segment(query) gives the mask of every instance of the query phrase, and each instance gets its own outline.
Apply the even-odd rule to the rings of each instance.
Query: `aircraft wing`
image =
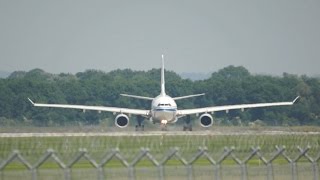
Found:
[[[249,104],[232,105],[218,106],[201,108],[191,109],[178,110],[177,112],[177,116],[181,116],[186,115],[204,113],[209,113],[219,111],[224,111],[228,112],[229,110],[238,109],[245,110],[243,109],[262,107],[281,106],[285,106],[292,105],[296,102],[299,97],[298,95],[292,102],[281,102],[267,103]]]
[[[77,109],[84,110],[82,111],[89,110],[93,110],[101,112],[102,111],[117,113],[121,113],[139,115],[148,116],[150,112],[150,110],[131,109],[125,108],[112,107],[96,106],[77,105],[59,104],[47,104],[35,103],[30,99],[28,97],[28,99],[32,104],[33,106],[40,107],[47,107],[58,108]]]

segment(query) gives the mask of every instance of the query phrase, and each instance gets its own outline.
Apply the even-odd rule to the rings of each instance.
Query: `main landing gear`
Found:
[[[135,127],[135,131],[144,131],[144,123],[143,125],[144,118],[141,116],[137,116],[137,125]]]
[[[185,119],[184,121],[185,121],[184,125],[183,126],[183,131],[192,131],[192,129],[191,118],[189,114]]]

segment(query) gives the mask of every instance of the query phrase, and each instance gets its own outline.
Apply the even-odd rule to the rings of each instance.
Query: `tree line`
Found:
[[[0,78],[0,125],[27,123],[38,126],[63,125],[72,122],[77,122],[87,124],[97,124],[106,119],[113,119],[113,113],[99,113],[94,111],[83,113],[78,110],[46,108],[34,108],[27,99],[28,97],[39,103],[52,103],[108,106],[150,109],[150,101],[122,97],[118,94],[123,93],[153,97],[159,94],[160,88],[160,69],[154,69],[147,71],[135,71],[128,69],[106,72],[95,70],[90,70],[73,74],[51,74],[39,69],[35,69],[28,72],[20,71],[13,72],[8,78]],[[292,101],[297,95],[302,96],[294,106],[249,109],[244,111],[234,110],[228,113],[218,112],[214,114],[215,119],[222,123],[234,123],[238,122],[247,123],[258,120],[269,125],[320,125],[320,78],[294,75],[285,73],[281,76],[259,75],[253,75],[243,67],[229,66],[211,74],[208,79],[193,81],[181,78],[176,72],[166,71],[166,92],[172,97],[201,93],[206,93],[206,96],[177,101],[178,109],[222,105],[286,101]]]

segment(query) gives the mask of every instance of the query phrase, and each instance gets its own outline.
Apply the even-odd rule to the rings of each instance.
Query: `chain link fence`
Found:
[[[51,179],[63,179],[67,180],[76,179],[96,179],[100,180],[107,179],[127,179],[131,180],[140,179],[157,179],[161,180],[170,179],[186,179],[190,180],[197,179],[213,179],[217,180],[226,179],[239,179],[243,180],[252,179],[265,179],[269,180],[278,179],[290,179],[294,180],[303,179],[308,179],[319,180],[319,165],[320,153],[315,157],[311,157],[308,153],[311,147],[302,148],[297,146],[297,152],[295,157],[289,157],[284,146],[276,146],[275,152],[268,158],[264,157],[259,147],[252,147],[248,154],[244,157],[238,157],[235,148],[225,147],[221,155],[214,159],[206,147],[199,147],[198,151],[189,159],[185,159],[181,154],[178,148],[172,148],[163,154],[163,158],[158,160],[153,156],[148,148],[141,148],[140,152],[129,162],[121,153],[118,148],[107,152],[101,159],[94,159],[86,149],[80,149],[78,153],[67,163],[61,158],[57,154],[54,150],[48,149],[45,154],[32,164],[17,150],[13,151],[12,154],[0,163],[0,177],[2,180],[7,179],[22,179],[26,180]],[[42,167],[46,163],[55,163],[55,167],[50,166]],[[110,166],[113,161],[118,161],[118,165]],[[20,163],[20,168],[15,168],[10,167]],[[85,164],[88,165],[84,167],[78,164]]]

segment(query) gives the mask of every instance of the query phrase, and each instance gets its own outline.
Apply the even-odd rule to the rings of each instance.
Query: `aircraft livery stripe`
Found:
[[[177,111],[177,109],[169,108],[156,108],[158,109],[154,109],[154,111]]]

